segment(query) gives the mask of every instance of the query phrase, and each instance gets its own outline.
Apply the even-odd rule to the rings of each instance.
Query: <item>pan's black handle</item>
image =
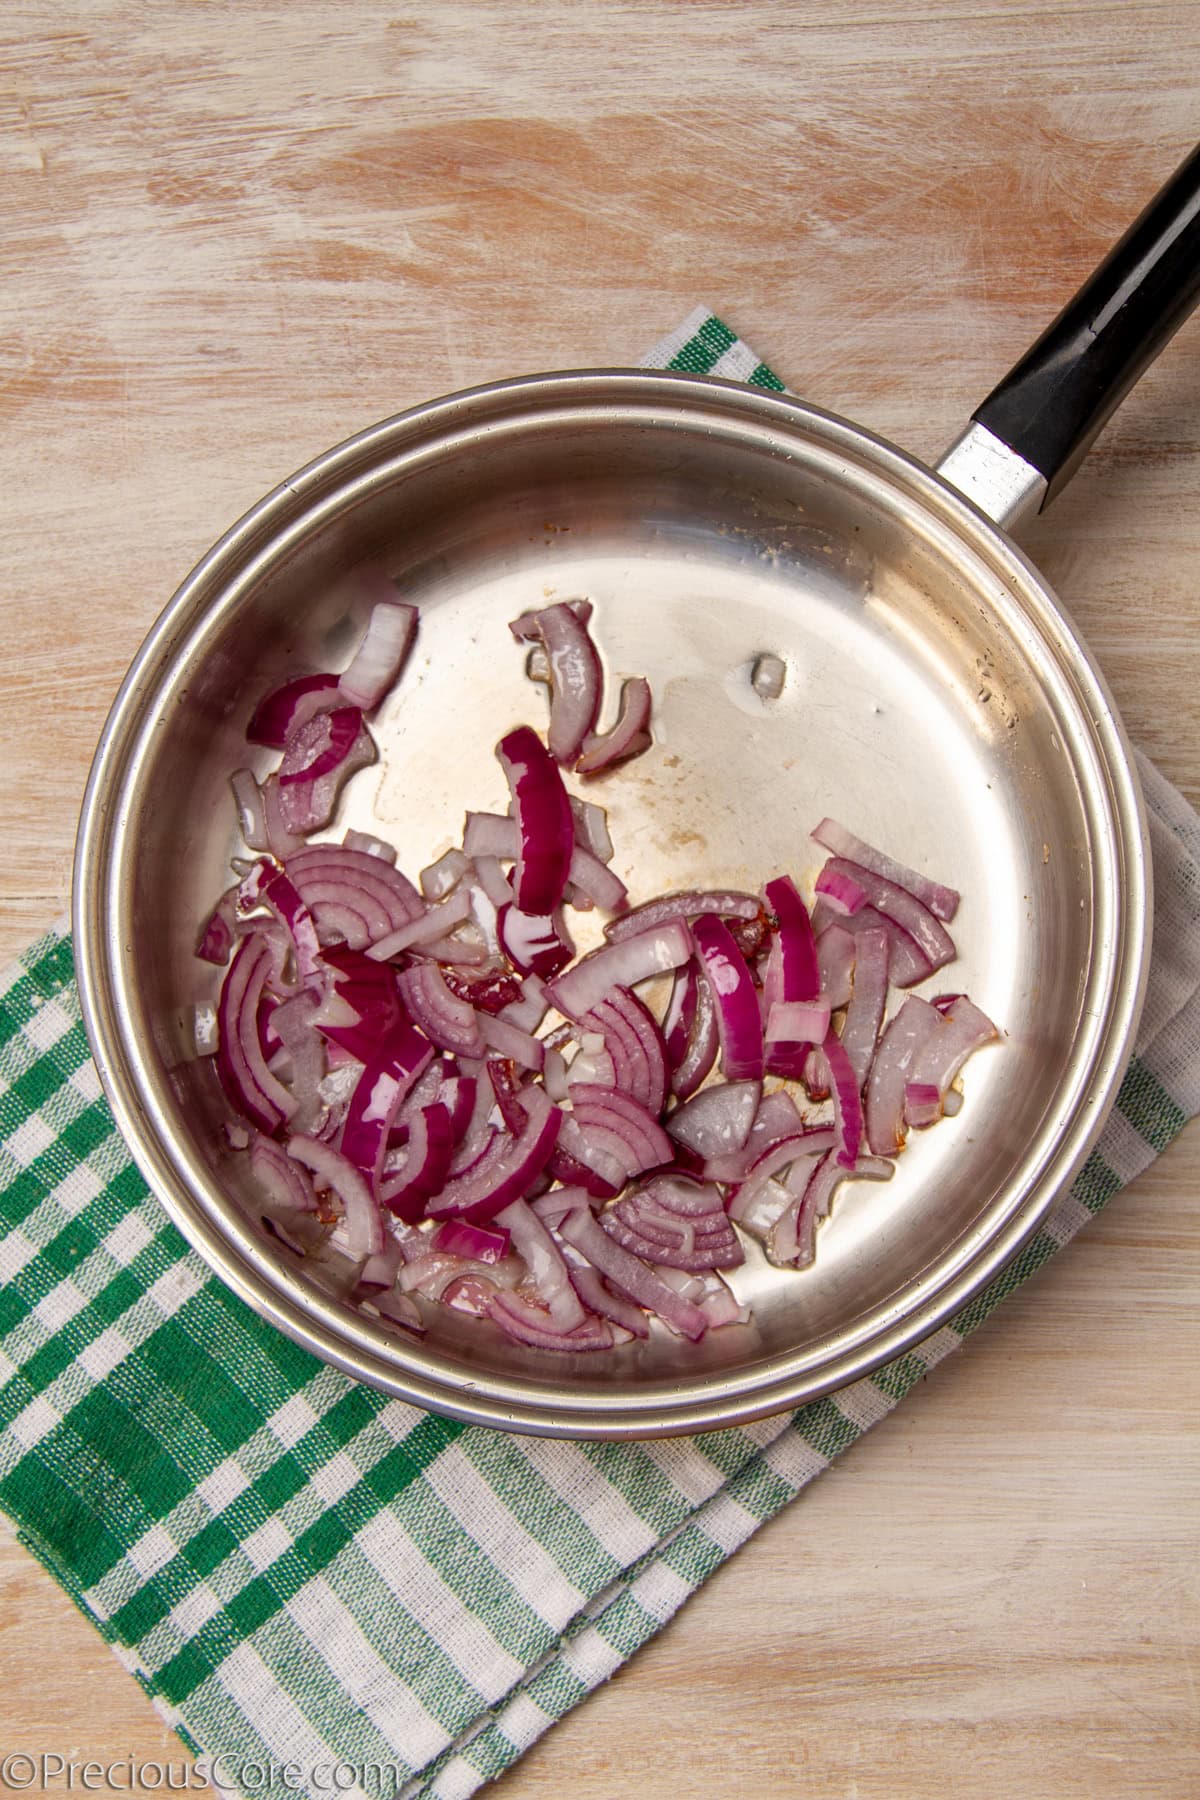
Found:
[[[1200,300],[1200,146],[1190,154],[1063,311],[974,413],[973,418],[1046,478],[1048,486],[1042,506],[1063,486],[1111,413]]]

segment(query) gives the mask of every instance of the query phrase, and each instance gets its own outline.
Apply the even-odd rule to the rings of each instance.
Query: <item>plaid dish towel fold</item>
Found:
[[[333,1764],[347,1794],[462,1797],[501,1771],[660,1628],[689,1594],[757,1528],[877,1420],[1166,1146],[1200,1105],[1200,819],[1145,760],[1157,893],[1154,967],[1139,1046],[1097,1150],[1041,1230],[1007,1271],[935,1337],[870,1378],[787,1417],[698,1437],[639,1444],[578,1445],[504,1435],[436,1418],[357,1385],[283,1338],[226,1292],[170,1225],[131,1161],[102,1098],[79,1016],[69,937],[51,931],[0,982],[0,1499],[25,1543],[88,1615],[184,1742],[209,1762],[219,1786],[265,1793],[327,1792]],[[718,319],[697,312],[646,361],[780,388],[782,384]]]

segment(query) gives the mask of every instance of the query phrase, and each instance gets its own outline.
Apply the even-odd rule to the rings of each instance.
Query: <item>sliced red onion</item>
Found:
[[[581,1261],[571,1261],[568,1265],[571,1282],[585,1307],[594,1313],[607,1318],[630,1332],[631,1336],[643,1339],[649,1337],[649,1326],[644,1310],[616,1294],[590,1265]],[[578,1257],[578,1252],[572,1252],[573,1257]]]
[[[724,1082],[704,1090],[672,1113],[666,1121],[666,1128],[670,1135],[704,1160],[742,1151],[747,1143],[761,1097],[761,1087],[757,1081]]]
[[[956,891],[933,881],[900,863],[860,839],[836,821],[825,817],[810,835],[836,857],[873,872],[891,884],[904,888],[938,918],[948,923],[954,918],[961,897]]]
[[[291,1129],[303,1132],[313,1132],[324,1117],[326,1109],[320,1093],[320,1086],[326,1073],[325,1043],[314,1026],[314,1017],[321,1004],[317,995],[307,990],[277,1005],[272,1011],[270,1023],[290,1066],[289,1083],[295,1105],[290,1121]]]
[[[668,1173],[652,1177],[642,1191],[654,1201],[655,1205],[678,1217],[696,1221],[715,1220],[723,1223],[724,1207],[719,1188],[715,1184],[702,1182],[690,1176]]]
[[[804,1002],[774,1002],[767,1013],[765,1036],[768,1047],[777,1042],[821,1043],[830,1029],[831,1005],[828,995],[816,1000]]]
[[[557,908],[547,916],[529,915],[514,905],[501,907],[498,918],[498,933],[501,947],[511,963],[524,975],[533,973],[547,981],[560,972],[574,955],[574,945],[566,929],[562,909]]]
[[[556,1180],[564,1184],[563,1190],[578,1188],[600,1201],[615,1197],[626,1183],[625,1162],[608,1155],[585,1141],[583,1132],[575,1125],[569,1113],[563,1113],[558,1142],[547,1166],[548,1173]]]
[[[777,1142],[803,1133],[807,1129],[791,1095],[786,1090],[778,1090],[762,1098],[743,1150],[717,1156],[707,1160],[704,1167],[704,1178],[725,1183],[743,1180],[764,1151]]]
[[[763,980],[763,1001],[769,1019],[771,1008],[778,1003],[801,1003],[817,1000],[822,988],[817,949],[808,912],[791,878],[784,876],[768,882],[764,889],[765,904],[777,921],[777,931],[772,943]],[[767,1064],[774,1073],[795,1079],[800,1076],[807,1049],[806,1042],[782,1040],[772,1043]]]
[[[251,1142],[249,1152],[249,1166],[256,1180],[274,1206],[303,1213],[316,1213],[317,1201],[310,1175],[274,1140],[259,1134]]]
[[[733,1189],[728,1209],[730,1218],[740,1221],[757,1206],[768,1183],[782,1171],[798,1162],[809,1161],[832,1150],[838,1141],[834,1127],[819,1127],[803,1130],[778,1140],[763,1149],[749,1166],[746,1175]]]
[[[621,761],[642,753],[652,742],[650,727],[652,696],[648,682],[641,676],[624,681],[617,720],[607,734],[590,736],[585,740],[582,753],[575,762],[575,768],[582,775],[597,774]]]
[[[570,802],[575,822],[576,846],[587,850],[600,861],[606,864],[612,860],[614,848],[608,828],[606,810],[594,803],[571,795]]]
[[[295,955],[298,978],[305,985],[323,986],[323,970],[316,924],[308,908],[288,875],[266,859],[256,862],[238,890],[237,908],[243,915],[259,904],[265,904],[279,921],[290,940]]]
[[[911,1078],[914,1082],[936,1084],[942,1098],[970,1053],[999,1036],[995,1024],[963,994],[951,998],[949,1006],[943,1010],[934,1003],[944,1022],[941,1029],[933,1032],[913,1067]]]
[[[394,865],[396,861],[396,849],[383,840],[371,834],[348,829],[343,836],[343,847],[371,855],[389,865]]]
[[[956,955],[954,943],[937,917],[908,890],[854,863],[835,858],[825,867],[833,873],[847,875],[859,884],[873,908],[896,925],[912,939],[933,970],[942,966]]]
[[[404,603],[384,601],[375,605],[372,609],[366,633],[349,666],[339,679],[340,693],[353,705],[369,712],[373,710],[398,677],[415,638],[419,615],[416,607]]]
[[[692,1011],[687,1041],[682,1057],[672,1068],[671,1081],[672,1090],[680,1101],[686,1101],[700,1088],[715,1064],[719,1046],[716,1004],[711,987],[695,963],[691,963],[677,977],[677,984],[681,979],[685,981],[684,1012],[686,1017],[689,995],[692,1002]]]
[[[242,767],[231,776],[230,783],[238,814],[239,829],[246,845],[253,850],[264,852],[271,848],[261,789],[251,770]]]
[[[499,1154],[491,1161],[450,1179],[428,1207],[428,1216],[439,1217],[461,1214],[476,1222],[487,1222],[516,1198],[525,1196],[547,1163],[555,1145],[563,1116],[538,1087],[532,1086],[523,1091],[522,1100],[527,1116],[526,1128],[517,1139],[496,1140],[502,1145]]]
[[[631,1166],[628,1172],[632,1174],[670,1162],[673,1154],[670,1140],[651,1112],[622,1090],[577,1083],[571,1089],[573,1120],[588,1137],[598,1126],[613,1131],[628,1145],[630,1154],[638,1159],[636,1167]]]
[[[322,944],[339,938],[358,951],[425,913],[420,896],[406,877],[374,856],[338,845],[321,844],[303,848],[287,858],[284,870],[314,917]]]
[[[491,1227],[476,1225],[460,1219],[452,1219],[446,1221],[437,1228],[430,1239],[430,1247],[434,1252],[459,1256],[487,1264],[499,1262],[509,1253],[510,1233],[501,1223]]]
[[[860,911],[866,903],[866,893],[860,884],[852,877],[832,864],[827,864],[819,874],[815,883],[815,892],[824,899],[829,909],[838,916],[848,916]]]
[[[728,1080],[761,1080],[764,1072],[762,1035],[757,993],[747,966],[722,919],[707,914],[696,921],[692,931],[716,1005],[722,1069]]]
[[[611,1349],[617,1340],[612,1323],[606,1319],[586,1318],[584,1323],[569,1334],[556,1329],[548,1311],[528,1304],[511,1292],[494,1295],[489,1308],[489,1315],[506,1334],[523,1345],[559,1352],[592,1352]]]
[[[441,1049],[469,1057],[481,1057],[485,1049],[478,1018],[473,1007],[452,992],[439,969],[432,963],[413,964],[400,973],[399,984],[402,998],[413,1019],[429,1039]]]
[[[530,727],[519,727],[501,739],[496,752],[511,791],[519,841],[513,881],[516,904],[525,912],[538,915],[550,915],[562,899],[574,848],[574,820],[558,768],[536,733]]]
[[[625,988],[614,985],[607,998],[579,1020],[586,1033],[600,1033],[612,1066],[612,1085],[628,1091],[636,1101],[656,1117],[661,1112],[667,1089],[667,1070],[665,1049],[657,1022],[637,997]],[[580,1072],[572,1069],[572,1082],[578,1081]]]
[[[841,1167],[849,1169],[855,1166],[862,1140],[864,1120],[858,1082],[841,1041],[836,1034],[829,1033],[822,1046],[830,1074],[837,1139],[836,1160]]]
[[[611,943],[617,943],[672,920],[692,920],[708,914],[748,921],[756,919],[761,909],[757,897],[731,890],[686,890],[653,899],[629,910],[620,918],[609,922],[605,927],[605,936]]]
[[[215,1060],[222,1087],[234,1107],[268,1136],[294,1113],[296,1102],[288,1089],[271,1074],[264,1056],[258,1031],[258,1008],[267,982],[279,972],[275,950],[263,933],[254,932],[244,939],[226,974],[218,1005],[219,1045]]]
[[[865,930],[854,939],[853,985],[841,1034],[842,1044],[851,1067],[857,1087],[861,1092],[874,1055],[887,995],[889,949],[887,934],[882,930]]]
[[[439,1102],[423,1108],[411,1121],[406,1155],[402,1166],[396,1173],[381,1180],[377,1187],[382,1205],[395,1216],[412,1223],[422,1217],[428,1200],[441,1190],[449,1174],[455,1142],[447,1108]]]
[[[609,912],[620,912],[626,905],[628,896],[625,884],[609,867],[584,846],[575,844],[569,866],[570,889],[573,903],[578,909],[587,901]]]
[[[602,676],[599,658],[585,623],[567,603],[557,603],[514,620],[509,628],[519,640],[540,639],[547,654],[552,694],[548,738],[549,752],[561,763],[572,763],[595,724],[601,700]]]
[[[569,1088],[565,1061],[560,1052],[551,1047],[545,1047],[542,1077],[545,1090],[550,1098],[558,1105],[569,1101]]]
[[[236,904],[238,889],[233,886],[225,891],[203,925],[198,936],[195,953],[198,958],[220,966],[227,964],[235,938]]]
[[[500,1056],[507,1058],[534,1072],[539,1072],[543,1069],[545,1050],[541,1041],[497,1017],[481,1014],[477,1018],[478,1028],[486,1046]]]
[[[347,1250],[352,1257],[370,1257],[383,1251],[384,1236],[381,1215],[361,1172],[344,1156],[319,1140],[295,1133],[289,1140],[287,1148],[290,1156],[314,1173],[319,1183],[335,1193],[341,1203],[345,1217]]]
[[[374,961],[390,960],[410,949],[428,949],[439,939],[469,918],[471,910],[469,893],[461,889],[439,902],[429,905],[423,914],[371,944],[366,954]]]
[[[903,1115],[905,1124],[915,1128],[924,1128],[936,1123],[941,1116],[942,1110],[940,1091],[936,1083],[908,1081],[904,1090]]]
[[[286,788],[301,782],[313,782],[339,768],[354,746],[362,725],[362,713],[356,706],[342,706],[318,714],[289,736],[278,772],[280,787]]]
[[[496,910],[511,904],[513,900],[512,886],[504,875],[498,858],[492,855],[480,855],[474,858],[474,866],[479,886]]]
[[[905,1088],[920,1055],[932,1034],[941,1025],[941,1015],[925,1001],[915,996],[909,996],[886,1028],[877,1050],[867,1084],[865,1112],[869,1147],[876,1155],[894,1155],[904,1147],[903,1109]]]
[[[423,895],[431,902],[445,898],[471,871],[473,865],[464,852],[456,848],[452,848],[420,872],[419,883]]]
[[[372,1296],[367,1307],[376,1311],[391,1322],[417,1335],[424,1335],[425,1325],[416,1303],[405,1295],[390,1291]]]
[[[912,938],[891,919],[886,918],[872,907],[866,905],[857,913],[839,919],[825,908],[824,902],[819,900],[812,916],[819,950],[832,931],[855,937],[868,930],[883,930],[888,939],[889,949],[888,978],[897,987],[910,987],[932,973],[932,966]],[[839,943],[838,960],[842,958],[845,949]],[[826,985],[831,977],[823,975]]]
[[[270,693],[260,702],[248,725],[246,735],[249,742],[281,751],[289,738],[319,713],[336,706],[338,699],[338,678],[330,673],[297,677]]]
[[[586,1210],[576,1207],[562,1219],[558,1234],[581,1253],[598,1272],[624,1295],[659,1316],[674,1329],[694,1341],[702,1337],[708,1325],[703,1313],[683,1299],[645,1262],[615,1242]]]
[[[569,1332],[584,1323],[586,1312],[570,1280],[569,1271],[560,1251],[543,1222],[522,1199],[517,1199],[497,1215],[495,1222],[510,1234],[514,1249],[524,1262],[542,1305],[546,1307],[556,1329]]]
[[[545,983],[536,973],[529,973],[520,985],[519,997],[511,1001],[501,1009],[499,1016],[507,1023],[522,1031],[533,1032],[541,1024],[549,1005]]]
[[[828,1000],[832,1011],[848,1005],[852,993],[856,938],[853,933],[838,925],[833,925],[823,932],[816,945],[822,995]]]
[[[298,851],[304,845],[304,834],[293,829],[287,822],[283,811],[282,792],[277,774],[272,773],[260,785],[261,802],[270,853],[282,862]]]
[[[394,1288],[402,1257],[400,1244],[385,1231],[383,1247],[379,1253],[368,1257],[359,1270],[356,1283],[351,1298],[356,1301],[377,1296]]]
[[[365,1065],[349,1105],[342,1130],[340,1147],[344,1157],[370,1180],[372,1192],[377,1194],[388,1138],[403,1100],[433,1058],[433,1048],[416,1032],[406,1026],[401,1036],[374,1054]]]
[[[650,1189],[640,1189],[627,1196],[601,1215],[600,1224],[620,1245],[654,1264],[694,1271],[740,1266],[744,1259],[742,1249],[718,1199],[714,1223],[702,1233],[698,1224],[658,1206]]]
[[[682,921],[672,921],[660,927],[639,934],[619,944],[602,947],[579,960],[574,967],[556,979],[548,988],[551,1004],[568,1018],[577,1019],[600,1003],[614,987],[632,988],[640,981],[679,967],[690,959],[693,949],[691,933]]]
[[[313,772],[300,771],[293,782],[285,782],[283,774],[277,775],[279,813],[286,830],[293,834],[305,836],[328,825],[332,817],[343,787],[352,775],[376,760],[377,750],[369,730],[360,722],[354,737],[344,749],[341,726],[336,737],[331,737],[325,750],[318,753],[313,762]],[[299,738],[319,727],[325,714],[297,733]]]

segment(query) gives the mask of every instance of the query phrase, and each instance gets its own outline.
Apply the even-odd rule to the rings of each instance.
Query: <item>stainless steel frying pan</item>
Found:
[[[1045,335],[983,405],[935,472],[861,429],[795,401],[708,379],[617,370],[541,376],[459,394],[386,421],[329,452],[276,489],[218,543],[171,600],[128,674],[101,740],[83,808],[75,878],[75,937],[84,1014],[102,1081],[135,1158],[179,1227],[231,1288],[284,1331],[353,1375],[431,1409],[514,1430],[609,1438],[716,1428],[802,1402],[866,1373],[937,1329],[1007,1262],[1081,1165],[1115,1095],[1133,1040],[1149,953],[1149,866],[1139,788],[1109,692],[1059,602],[1007,534],[1060,487],[1115,404],[1200,295],[1200,151],[1186,163]],[[382,762],[356,777],[338,825],[381,830],[413,872],[459,837],[464,810],[505,804],[493,743],[538,707],[505,621],[548,596],[590,595],[611,674],[646,672],[657,696],[654,750],[596,784],[634,898],[689,884],[755,886],[782,869],[810,879],[818,862],[806,833],[825,812],[963,891],[955,975],[1007,1034],[968,1066],[963,1111],[906,1149],[893,1182],[844,1187],[809,1271],[780,1273],[752,1254],[733,1282],[754,1304],[754,1325],[721,1330],[696,1348],[664,1334],[601,1357],[567,1359],[509,1344],[490,1325],[447,1315],[418,1346],[345,1306],[333,1281],[257,1236],[243,1166],[222,1151],[213,1086],[190,1050],[191,1006],[214,993],[213,971],[192,957],[196,931],[239,848],[226,778],[247,757],[244,724],[259,695],[292,672],[338,665],[362,630],[362,600],[349,575],[364,559],[382,560],[423,609],[419,657],[377,720]],[[768,650],[787,664],[782,697],[760,701],[749,674]]]

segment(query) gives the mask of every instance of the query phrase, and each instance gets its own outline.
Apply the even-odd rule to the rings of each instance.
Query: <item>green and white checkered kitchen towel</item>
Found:
[[[1200,1104],[1200,819],[1144,761],[1157,883],[1155,959],[1141,1040],[1102,1139],[1071,1191],[1008,1271],[923,1347],[837,1395],[752,1427],[654,1443],[578,1445],[510,1436],[446,1421],[381,1396],[312,1359],[232,1298],[171,1226],[134,1167],[103,1100],[80,1022],[68,936],[52,930],[4,977],[0,1022],[0,1502],[29,1548],[70,1592],[187,1744],[216,1764],[221,1785],[264,1792],[330,1792],[332,1764],[350,1793],[463,1797],[511,1764],[547,1727],[615,1671],[757,1527],[873,1424],[1167,1145]],[[695,314],[648,361],[781,386],[725,325]]]

